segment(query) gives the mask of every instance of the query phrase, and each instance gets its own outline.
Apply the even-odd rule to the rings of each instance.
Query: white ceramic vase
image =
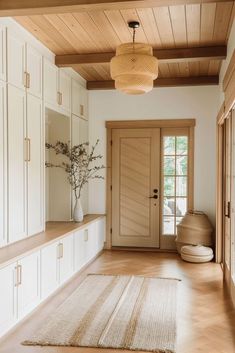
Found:
[[[78,198],[77,200],[76,198],[73,214],[73,220],[76,222],[82,222],[84,217],[83,211],[80,198]]]

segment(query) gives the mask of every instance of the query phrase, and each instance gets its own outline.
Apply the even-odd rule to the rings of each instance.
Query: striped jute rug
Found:
[[[175,351],[176,329],[176,312],[177,280],[171,279],[151,278],[136,276],[92,275],[88,275],[82,283],[72,294],[44,323],[42,328],[22,344],[26,345],[35,345],[72,346],[112,348],[170,353]]]

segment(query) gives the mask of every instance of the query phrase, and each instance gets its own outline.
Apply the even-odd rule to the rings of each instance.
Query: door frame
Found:
[[[112,249],[112,130],[114,129],[155,128],[189,128],[189,150],[191,162],[190,171],[190,186],[188,202],[189,208],[193,208],[194,200],[194,135],[194,128],[196,124],[196,119],[162,119],[158,120],[126,120],[106,121],[105,125],[107,132],[107,137],[106,141],[107,145],[106,166],[106,240],[105,249]],[[144,249],[145,250],[151,250],[154,248]]]

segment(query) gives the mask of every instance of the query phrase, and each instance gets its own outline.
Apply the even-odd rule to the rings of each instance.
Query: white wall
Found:
[[[214,224],[215,222],[215,199],[216,147],[216,119],[219,96],[219,86],[202,86],[200,87],[168,88],[156,88],[151,92],[142,96],[131,96],[125,95],[114,90],[106,91],[90,91],[89,104],[90,141],[94,143],[98,137],[100,140],[99,152],[104,155],[104,161],[106,161],[106,137],[105,120],[158,119],[171,119],[196,118],[195,139],[195,186],[194,190],[195,202],[195,209],[204,211],[208,214]],[[105,181],[95,180],[90,183],[89,194],[89,213],[105,213]]]

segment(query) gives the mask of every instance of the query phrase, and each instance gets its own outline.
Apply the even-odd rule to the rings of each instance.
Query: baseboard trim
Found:
[[[164,253],[176,253],[177,255],[177,250],[175,249],[166,249],[152,248],[134,247],[122,247],[114,246],[110,248],[112,249],[110,250],[115,251],[125,251],[146,252]]]

